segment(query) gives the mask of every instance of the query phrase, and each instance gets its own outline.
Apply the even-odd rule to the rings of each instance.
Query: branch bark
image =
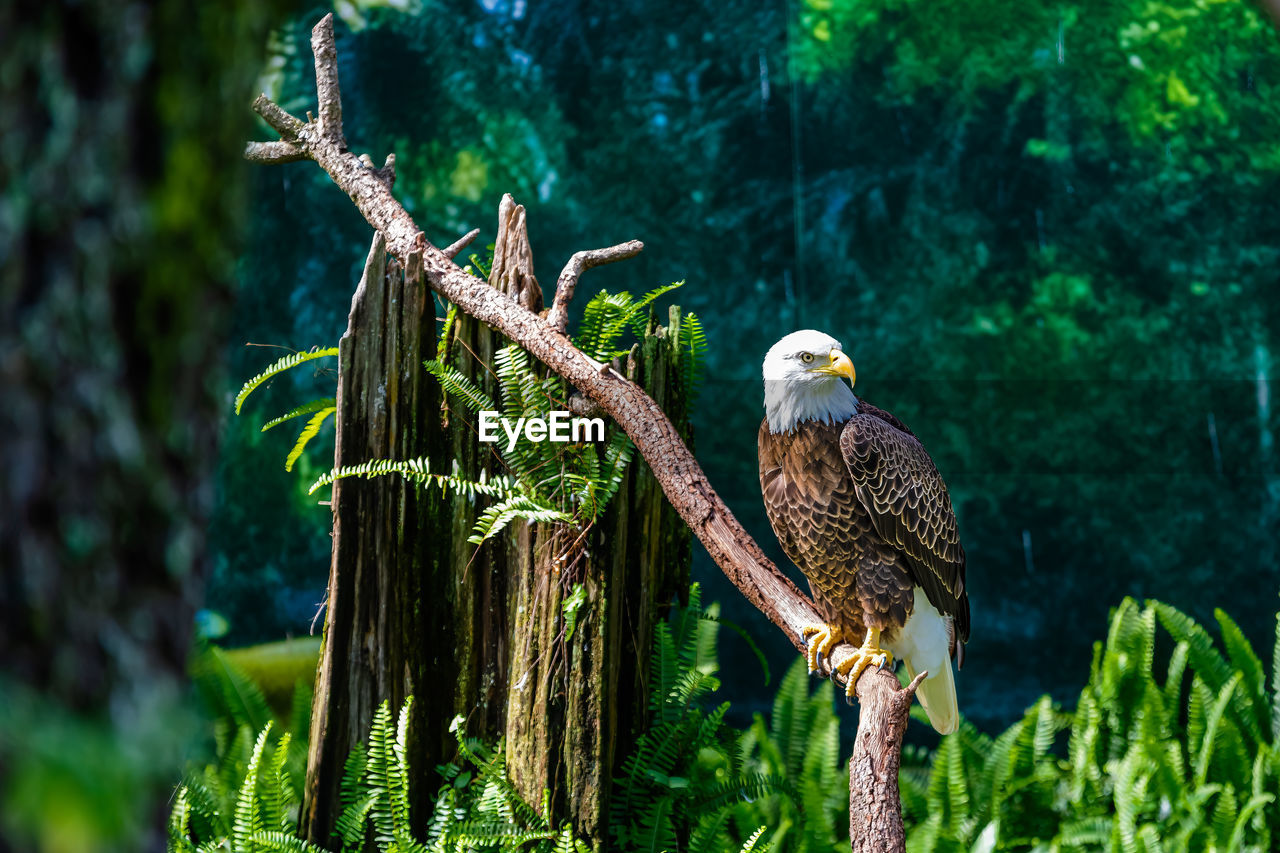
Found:
[[[850,839],[854,853],[875,853],[905,850],[905,838],[898,781],[902,742],[908,723],[910,709],[916,689],[927,673],[922,672],[907,686],[900,689],[897,677],[888,669],[877,669],[861,676],[857,684],[860,706],[859,724],[849,765],[850,779]],[[872,686],[864,697],[862,689],[869,681]]]
[[[458,254],[470,244],[480,234],[480,229],[476,228],[469,232],[442,250],[445,255],[451,259],[455,258]]]
[[[258,163],[274,165],[300,161],[308,159],[307,155],[294,144],[283,141],[273,142],[248,142],[244,154],[245,159]]]
[[[650,465],[668,500],[732,583],[789,638],[798,651],[805,651],[802,627],[821,620],[812,602],[771,562],[714,490],[660,406],[635,384],[575,348],[561,328],[453,264],[447,254],[429,242],[378,172],[347,151],[339,130],[333,133],[335,115],[340,123],[332,15],[325,16],[313,30],[312,45],[316,56],[320,119],[303,123],[260,94],[252,106],[288,142],[319,164],[352,201],[373,228],[384,235],[388,252],[410,267],[420,263],[424,282],[469,315],[503,333],[568,381],[621,426]],[[903,850],[897,771],[902,738],[914,688],[902,690],[893,674],[867,669],[854,687],[862,710],[851,768],[851,788],[858,788],[850,811],[853,850]],[[573,279],[590,266],[635,255],[624,251],[637,243],[596,251],[616,254],[589,265],[590,252],[576,254],[566,269]],[[828,662],[833,667],[856,652],[848,643],[836,646]]]
[[[580,275],[588,269],[633,257],[643,250],[643,243],[637,240],[602,249],[576,252],[564,267],[558,279],[552,307],[547,317],[547,321],[553,328],[562,333],[566,332],[568,319],[568,305],[572,298]]]

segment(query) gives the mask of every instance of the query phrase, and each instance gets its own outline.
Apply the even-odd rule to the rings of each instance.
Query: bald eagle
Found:
[[[947,488],[923,445],[898,418],[857,398],[852,391],[855,369],[838,340],[813,329],[789,333],[768,351],[763,367],[766,415],[758,434],[759,469],[763,498],[769,521],[785,553],[806,575],[824,624],[806,626],[807,660],[811,673],[838,642],[862,643],[857,654],[839,665],[848,678],[847,694],[852,700],[856,679],[867,665],[891,665],[894,658],[902,659],[909,676],[929,672],[916,692],[934,729],[944,734],[956,731],[960,719],[950,659],[963,663],[963,645],[969,636],[970,611],[965,584],[965,558]]]

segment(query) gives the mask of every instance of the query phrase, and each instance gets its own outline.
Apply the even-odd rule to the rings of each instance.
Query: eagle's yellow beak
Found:
[[[842,350],[834,349],[829,353],[830,365],[823,372],[847,378],[852,386],[856,381],[856,371],[850,358]]]

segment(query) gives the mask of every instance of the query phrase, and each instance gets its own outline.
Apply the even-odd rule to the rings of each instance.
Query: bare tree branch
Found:
[[[308,159],[308,155],[291,142],[276,141],[272,142],[248,142],[244,154],[245,159],[258,163],[274,165],[300,161]]]
[[[342,123],[342,114],[332,14],[326,16],[313,28],[311,42],[315,63],[320,132],[342,152],[347,148]]]
[[[660,407],[636,384],[575,348],[560,328],[454,264],[447,254],[430,243],[379,176],[324,128],[325,100],[337,97],[336,53],[332,52],[332,19],[327,15],[315,28],[317,76],[329,88],[319,91],[322,121],[301,122],[262,95],[254,101],[254,109],[309,158],[315,160],[349,197],[373,228],[385,236],[387,251],[415,270],[420,262],[423,279],[432,289],[470,315],[504,334],[569,382],[623,428],[648,463],[668,499],[728,578],[756,608],[784,631],[798,651],[805,651],[802,628],[822,621],[812,602],[771,562],[710,485],[704,473]],[[855,849],[902,850],[902,832],[897,783],[897,764],[913,689],[902,690],[891,672],[867,669],[854,686],[862,711],[853,761],[860,797],[851,811]],[[575,274],[575,260],[594,253],[577,253],[566,268],[573,279],[590,266],[635,255],[639,242],[597,251],[613,254],[593,265],[582,260]],[[855,646],[842,642],[827,661],[832,668],[855,653]],[[892,846],[861,846],[863,839],[891,839]],[[330,121],[341,111],[330,102]]]
[[[557,281],[555,296],[547,320],[552,327],[562,333],[566,332],[568,319],[568,305],[572,298],[580,275],[589,269],[633,257],[643,250],[643,243],[637,240],[634,240],[607,248],[577,252],[573,255],[563,269]]]
[[[265,121],[283,137],[286,142],[296,142],[299,134],[304,128],[303,122],[288,113],[272,101],[264,94],[260,94],[253,102],[252,107]]]
[[[454,258],[474,240],[480,234],[480,229],[476,228],[469,232],[441,251],[450,259]]]

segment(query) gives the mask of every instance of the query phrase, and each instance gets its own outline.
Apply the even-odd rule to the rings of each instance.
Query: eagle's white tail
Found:
[[[951,627],[946,619],[930,603],[922,589],[916,588],[914,609],[898,636],[890,647],[895,656],[903,660],[908,676],[913,679],[920,671],[927,671],[928,675],[919,685],[916,693],[933,727],[941,734],[949,734],[958,730],[960,719],[957,696],[950,657]]]
[[[951,663],[944,659],[937,673],[930,667],[928,676],[919,684],[916,694],[927,715],[932,726],[941,734],[952,734],[959,728],[960,716]],[[909,659],[904,658],[904,664],[909,677],[914,678],[917,673]]]

